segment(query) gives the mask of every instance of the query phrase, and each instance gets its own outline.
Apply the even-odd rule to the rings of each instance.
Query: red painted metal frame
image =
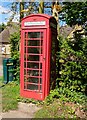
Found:
[[[45,71],[46,67],[45,63],[46,65],[46,61],[43,59],[46,58],[46,40],[45,42],[46,38],[46,30],[38,29],[40,30],[35,29],[37,30],[23,30],[22,36],[21,47],[22,45],[21,54],[21,69],[20,67],[21,71],[19,72],[23,74],[20,74],[21,82],[20,81],[21,85],[21,88],[20,86],[21,92],[21,96],[30,97],[28,98],[33,98],[37,99],[42,100],[45,98],[45,86],[44,88],[46,81],[45,75],[46,77],[45,73],[46,75]],[[24,41],[24,38],[25,40],[24,35],[25,32],[43,32],[44,36],[43,41],[43,54],[42,58],[43,56],[42,63],[43,64],[42,67],[43,65],[42,70],[42,93],[38,93],[38,91],[31,90],[33,91],[30,90],[26,90],[28,89],[24,90],[24,75],[23,77],[24,73],[24,55],[23,57],[24,53],[24,43],[23,45]],[[29,61],[32,62],[37,63],[41,61]],[[30,67],[29,69],[31,69]],[[35,70],[37,70],[36,68]]]
[[[51,62],[50,64],[51,58],[51,40],[52,36],[51,35],[51,31],[52,29],[50,27],[50,22],[49,20],[53,17],[47,16],[49,15],[39,14],[35,14],[31,15],[25,18],[23,18],[21,25],[21,40],[20,47],[21,45],[20,50],[20,92],[21,96],[29,98],[33,98],[39,100],[44,100],[47,95],[49,94],[50,88],[50,66]],[[42,92],[33,90],[24,89],[24,47],[25,37],[25,33],[29,33],[27,32],[41,32],[39,33],[43,32],[43,53],[41,57],[40,57],[42,61]],[[25,27],[24,25],[25,24],[23,23],[28,21],[45,21],[46,23],[46,25],[38,26],[29,26]],[[27,70],[25,71],[29,70],[33,70],[31,69],[33,68],[26,68]],[[31,48],[36,47],[38,46],[31,46]],[[29,52],[29,55],[35,55],[35,54],[30,54]],[[34,78],[36,77],[35,76],[32,76],[32,78]],[[31,40],[35,40],[33,39],[35,38],[31,39],[33,38],[30,38]],[[34,63],[34,61],[32,61],[29,62]],[[39,61],[35,61],[35,62],[39,63],[37,62],[41,62]],[[41,76],[39,76],[35,78],[39,78]],[[27,58],[27,54],[28,54],[27,52],[26,56]],[[37,69],[35,69],[35,70],[39,70]],[[36,54],[36,56],[37,55],[39,54]],[[39,47],[41,47],[40,45]],[[29,37],[28,39],[29,40]],[[38,41],[38,38],[37,39]],[[34,67],[33,69],[34,70]]]

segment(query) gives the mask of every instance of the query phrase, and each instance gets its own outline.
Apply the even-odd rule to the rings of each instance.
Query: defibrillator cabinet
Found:
[[[21,35],[20,54],[20,93],[22,97],[31,98],[33,98],[39,100],[44,100],[49,93],[51,89],[55,87],[56,75],[56,53],[58,45],[57,42],[57,23],[54,17],[43,14],[32,14],[22,19],[21,24]]]

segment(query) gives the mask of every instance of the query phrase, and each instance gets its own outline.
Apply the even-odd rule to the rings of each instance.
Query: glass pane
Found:
[[[28,46],[40,46],[40,40],[28,40],[27,45]]]
[[[40,38],[40,32],[28,32],[28,38]]]
[[[27,68],[30,68],[39,69],[39,63],[33,63],[27,62]]]
[[[39,76],[39,70],[27,70],[27,74],[30,76]]]
[[[37,83],[39,82],[39,78],[26,78],[25,76],[25,82]]]
[[[26,75],[26,69],[24,69],[24,75]]]
[[[41,32],[41,38],[43,38],[43,32]]]
[[[24,76],[24,82],[28,82],[28,80],[26,76]]]
[[[34,55],[36,56],[32,55],[28,55],[27,58],[28,61],[39,61],[39,55]]]
[[[24,68],[26,68],[26,62],[24,62]]]
[[[24,54],[24,60],[26,60],[26,54]]]
[[[42,76],[42,71],[40,71],[40,76]]]
[[[42,69],[42,63],[40,63],[40,69]]]
[[[27,87],[26,85],[28,84],[24,83],[24,89],[28,88]]]
[[[24,42],[24,46],[26,46],[26,39]]]
[[[40,85],[40,89],[42,92],[42,85]]]
[[[26,53],[26,46],[24,49],[24,53]]]
[[[28,52],[27,50],[28,53],[39,54],[40,52],[40,48],[28,48]]]
[[[40,84],[42,84],[42,78],[40,78]]]
[[[32,90],[38,90],[38,86],[37,85],[27,84],[27,89]]]

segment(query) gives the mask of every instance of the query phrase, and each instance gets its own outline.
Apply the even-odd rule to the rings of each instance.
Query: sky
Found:
[[[10,11],[11,5],[12,2],[0,2],[0,24],[5,23],[5,25],[12,14],[12,13],[11,9]],[[19,13],[16,13],[15,18],[14,16],[13,22],[18,22],[17,18],[18,20],[19,18]]]
[[[13,0],[8,0],[12,2],[10,2],[2,2],[7,0],[0,0],[0,24],[4,23],[5,25],[7,23],[12,14],[12,13],[11,9],[10,11],[11,5],[13,1],[17,1],[15,0],[11,1]],[[17,14],[16,12],[15,18],[14,16],[13,22],[18,22],[20,17],[19,10]],[[65,23],[61,21],[58,22],[60,22],[60,26],[62,26],[64,24],[65,26]],[[18,7],[19,9],[19,6]]]

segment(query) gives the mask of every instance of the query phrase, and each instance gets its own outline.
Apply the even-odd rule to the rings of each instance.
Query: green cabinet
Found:
[[[11,59],[13,58],[7,58],[9,59],[4,59],[3,62],[3,74],[4,82],[7,83],[8,83],[8,82],[13,80],[15,76],[14,75],[15,64],[15,60]]]

